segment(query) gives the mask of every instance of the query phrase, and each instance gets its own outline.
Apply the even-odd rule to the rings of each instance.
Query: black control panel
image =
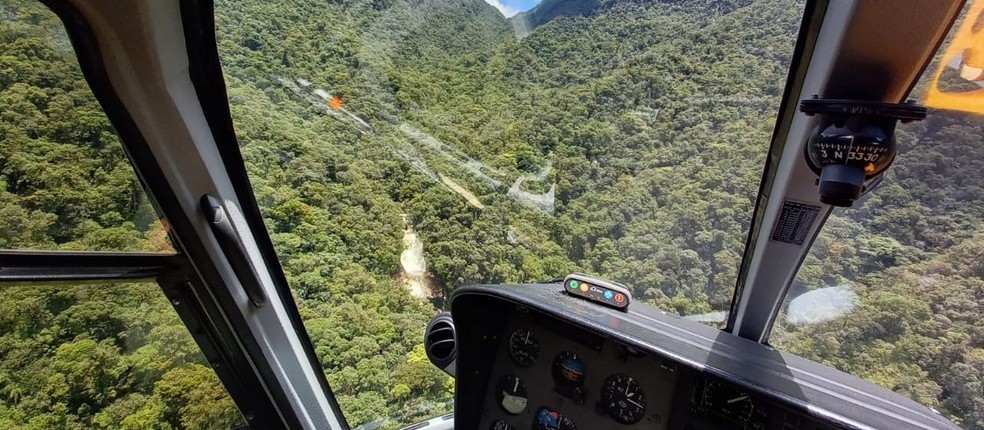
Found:
[[[502,430],[515,429],[556,430],[624,428],[628,429],[832,429],[836,428],[807,418],[735,383],[699,372],[670,360],[647,353],[624,343],[568,326],[557,320],[529,311],[522,312],[517,309],[509,318],[497,338],[498,342],[478,429]]]
[[[466,286],[452,295],[451,310],[457,332],[458,346],[455,406],[455,428],[488,430],[664,429],[675,430],[744,429],[778,430],[803,429],[827,430],[865,428],[918,429],[957,429],[931,410],[890,391],[825,366],[796,357],[701,324],[675,317],[638,302],[627,311],[612,308],[568,294],[569,284]]]
[[[616,427],[630,429],[666,429],[676,386],[677,370],[674,364],[587,332],[570,330],[552,320],[518,312],[513,314],[497,338],[499,342],[493,364],[479,427],[483,429],[595,429]]]

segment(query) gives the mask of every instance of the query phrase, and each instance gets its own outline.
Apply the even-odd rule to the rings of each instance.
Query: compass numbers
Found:
[[[880,160],[882,156],[890,150],[886,147],[865,145],[856,145],[841,143],[819,143],[816,149],[823,160],[827,160],[824,164],[840,163],[849,161],[868,162],[876,162]]]
[[[489,430],[514,430],[514,428],[508,424],[508,423],[503,420],[499,419],[500,420],[497,420],[491,424]]]

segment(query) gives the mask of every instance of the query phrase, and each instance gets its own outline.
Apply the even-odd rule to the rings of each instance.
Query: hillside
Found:
[[[682,316],[728,309],[765,157],[799,23],[802,0],[548,1],[509,20],[482,0],[292,0],[281,3],[221,0],[216,3],[217,38],[236,130],[254,191],[323,368],[350,424],[390,428],[449,410],[452,382],[429,365],[421,347],[423,324],[442,302],[412,299],[399,279],[405,217],[417,232],[438,294],[470,283],[529,282],[585,271],[624,282],[638,299]],[[984,429],[983,354],[984,271],[980,270],[984,187],[981,118],[936,111],[928,120],[901,128],[899,161],[880,189],[856,209],[836,212],[797,279],[798,290],[846,284],[861,298],[857,311],[828,324],[777,327],[773,340],[777,346],[860,375],[937,408],[967,428]],[[0,113],[1,247],[26,248],[161,250],[169,246],[106,121],[81,78],[63,37],[37,7],[19,0],[4,0],[0,36],[0,105],[16,107]],[[41,415],[64,428],[113,428],[114,422],[161,423],[159,428],[227,428],[234,415],[190,343],[180,343],[184,359],[168,362],[160,330],[120,328],[139,323],[138,314],[108,308],[95,312],[79,290],[55,303],[49,290],[2,291],[12,308],[45,307],[45,318],[34,324],[27,314],[11,313],[0,332],[0,428],[26,428]],[[51,376],[41,367],[28,380],[12,377],[32,350],[51,362],[66,363],[61,345],[92,348],[94,340],[121,372],[96,380],[70,379],[69,387],[27,384]],[[181,332],[166,303],[148,307],[149,319]],[[95,386],[118,387],[110,396],[89,400]],[[87,369],[62,366],[53,375],[82,375]],[[154,288],[119,286],[143,298]],[[128,378],[128,369],[149,377],[139,384]],[[62,334],[51,338],[44,324],[56,324]],[[171,372],[179,377],[170,385],[159,378]]]
[[[573,17],[586,17],[595,14],[601,6],[601,2],[597,0],[578,1],[578,2],[566,0],[546,0],[541,2],[531,10],[519,13],[510,19],[516,32],[518,37],[524,37],[534,30],[538,27],[551,21],[556,18],[568,16]]]

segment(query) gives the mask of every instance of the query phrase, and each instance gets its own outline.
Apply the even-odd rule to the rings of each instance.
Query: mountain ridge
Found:
[[[658,0],[649,2],[636,0],[543,0],[531,9],[517,14],[509,19],[518,37],[524,37],[541,25],[546,24],[555,19],[563,17],[589,17],[597,13],[602,9],[614,7],[620,4],[635,4],[658,3],[712,11],[716,15],[728,14],[739,8],[745,7],[752,4],[753,0]]]

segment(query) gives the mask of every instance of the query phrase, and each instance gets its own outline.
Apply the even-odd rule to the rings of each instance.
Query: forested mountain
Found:
[[[518,30],[518,34],[521,38],[537,27],[547,23],[556,18],[567,16],[589,16],[596,12],[600,6],[600,2],[596,0],[577,1],[579,2],[564,0],[548,0],[540,2],[534,9],[527,12],[522,12],[511,18],[511,20]]]
[[[217,38],[238,138],[257,199],[322,365],[350,424],[389,428],[450,409],[451,382],[428,363],[421,347],[423,325],[436,306],[408,295],[398,276],[405,217],[421,238],[436,288],[445,293],[468,283],[536,281],[582,270],[626,283],[638,299],[682,315],[728,309],[750,217],[801,14],[800,0],[550,0],[508,21],[482,0],[295,0],[276,2],[219,0],[216,6]],[[967,428],[984,428],[984,332],[979,321],[984,308],[981,219],[984,209],[982,122],[979,117],[934,111],[929,119],[901,130],[902,155],[884,184],[857,209],[835,213],[796,282],[799,290],[846,284],[860,296],[857,310],[840,319],[812,326],[780,325],[772,337],[778,346],[865,377],[935,407]],[[0,248],[167,250],[168,244],[99,107],[87,91],[56,21],[31,2],[3,0],[0,36],[0,173],[7,186],[0,191]],[[17,309],[41,306],[52,316],[34,321],[23,313],[4,313],[0,332],[0,428],[46,428],[36,420],[60,419],[65,428],[131,428],[128,423],[158,422],[157,428],[221,427],[234,419],[223,397],[173,398],[169,392],[215,393],[214,373],[188,373],[187,379],[214,378],[199,390],[176,390],[157,378],[169,371],[207,370],[188,339],[179,361],[160,348],[159,326],[181,328],[166,302],[147,310],[149,325],[121,305],[70,324],[65,320],[103,297],[4,287],[4,302]],[[58,395],[27,395],[16,373],[30,353],[59,361],[59,351],[72,347],[103,347],[120,373],[110,379],[75,379]],[[44,366],[59,375],[79,375],[76,368]],[[87,398],[110,386],[118,388],[97,401]],[[107,317],[122,323],[90,329]],[[150,290],[120,285],[142,298]],[[150,375],[139,385],[129,374]]]

